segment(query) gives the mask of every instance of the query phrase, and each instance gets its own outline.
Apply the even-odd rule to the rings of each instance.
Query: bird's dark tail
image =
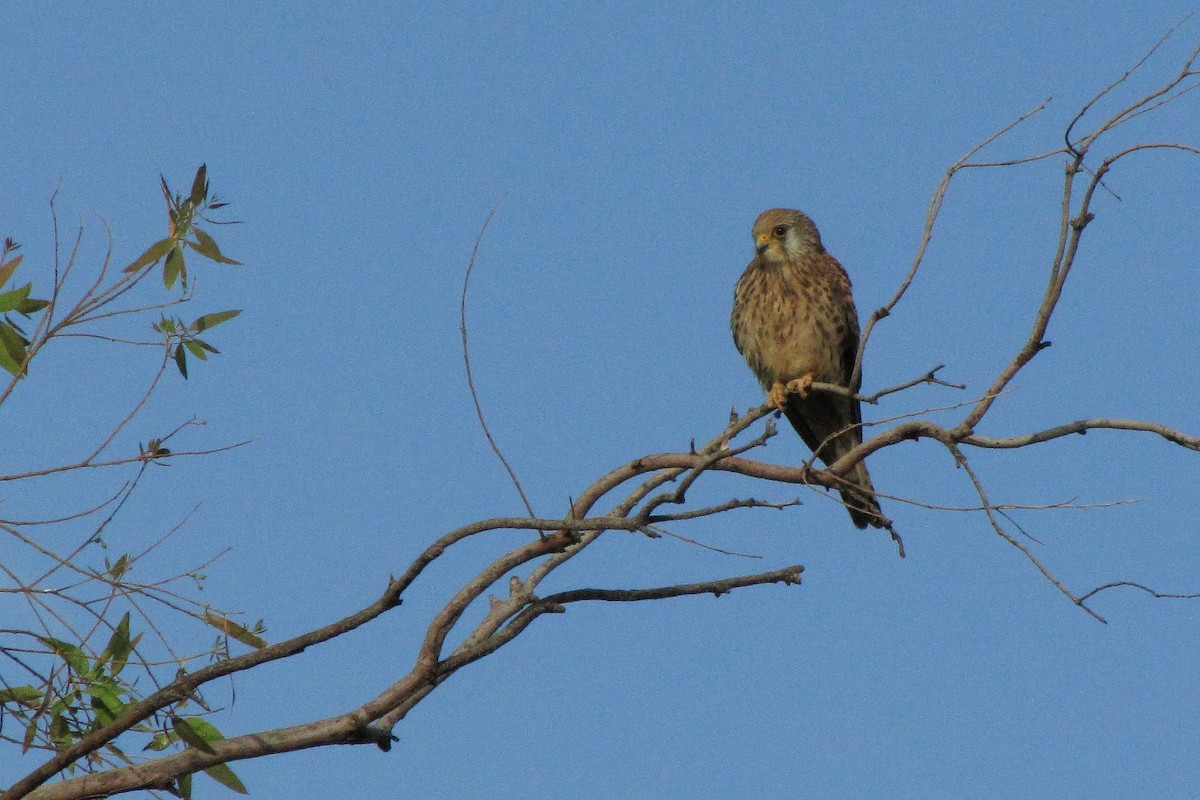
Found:
[[[854,524],[861,529],[868,527],[885,528],[890,521],[885,517],[874,495],[874,490],[865,463],[861,462],[846,477],[848,484],[839,490]]]
[[[786,417],[819,459],[829,465],[861,444],[858,407],[847,399],[816,395],[803,398],[792,395],[785,410]],[[865,462],[860,462],[840,480],[838,488],[854,524],[860,529],[868,527],[887,528],[891,522],[881,511]]]

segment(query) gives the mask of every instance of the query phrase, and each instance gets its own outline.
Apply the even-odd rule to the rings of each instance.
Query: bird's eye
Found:
[[[787,232],[787,227],[783,225],[780,225],[775,227],[773,231],[774,235],[781,238],[785,236]]]

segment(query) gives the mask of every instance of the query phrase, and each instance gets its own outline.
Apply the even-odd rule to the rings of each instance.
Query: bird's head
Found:
[[[752,230],[756,252],[762,261],[769,262],[797,261],[806,255],[823,252],[823,248],[817,228],[810,218],[799,211],[787,209],[771,209],[762,213],[757,219]]]

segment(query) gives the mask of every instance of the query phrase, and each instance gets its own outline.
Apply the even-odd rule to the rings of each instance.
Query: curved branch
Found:
[[[1044,110],[1050,102],[1049,97],[1039,105],[1018,117],[976,145],[946,171],[931,197],[920,242],[908,272],[889,301],[872,313],[863,329],[851,374],[849,386],[857,389],[861,383],[863,358],[868,341],[878,321],[888,316],[906,293],[913,282],[919,269],[922,264],[949,187],[955,175],[964,168],[993,166],[989,164],[970,163],[971,158],[1017,126]],[[1005,165],[999,162],[996,166]]]
[[[1188,435],[1159,423],[1148,422],[1144,421],[1100,418],[1088,418],[1060,425],[1041,431],[1021,436],[1007,437],[987,437],[975,435],[966,436],[960,440],[962,444],[991,449],[1014,449],[1045,442],[1066,436],[1077,434],[1082,435],[1091,430],[1121,430],[1153,433],[1173,443],[1191,450],[1200,451],[1200,437]]]
[[[1160,592],[1140,583],[1129,581],[1115,581],[1095,587],[1079,597],[1079,603],[1082,604],[1098,593],[1111,589],[1121,587],[1135,588],[1149,594],[1155,599],[1200,599],[1200,594],[1196,593],[1186,594]]]
[[[482,430],[492,450],[505,469],[530,517],[536,516],[515,471],[497,444],[486,421],[474,382],[470,358],[466,309],[470,279],[483,238],[494,216],[504,202],[504,196],[500,201],[494,206],[485,219],[476,238],[464,276],[460,304],[460,331],[465,372],[469,391]]]

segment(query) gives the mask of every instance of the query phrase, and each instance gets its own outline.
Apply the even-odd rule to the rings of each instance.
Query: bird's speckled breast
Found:
[[[768,263],[756,259],[737,283],[731,326],[735,344],[764,388],[768,390],[776,382],[785,382],[810,374],[818,381],[840,383],[844,381],[845,366],[838,343],[844,341],[844,331],[829,330],[829,320],[838,318],[833,288],[822,275],[802,270],[787,262]]]

